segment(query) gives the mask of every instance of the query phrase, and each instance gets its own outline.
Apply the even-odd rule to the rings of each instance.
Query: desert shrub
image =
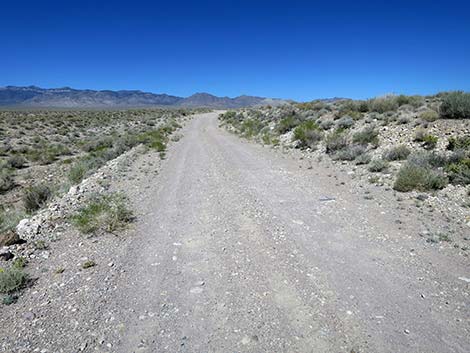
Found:
[[[19,155],[14,155],[10,157],[9,157],[7,161],[8,166],[11,168],[18,169],[22,168],[26,165],[27,161],[26,160],[23,156]]]
[[[447,149],[452,151],[459,150],[470,150],[470,136],[462,136],[460,137],[453,137],[449,138],[448,142]]]
[[[423,191],[435,190],[444,188],[448,183],[448,178],[443,173],[408,162],[401,167],[399,171],[393,187],[396,190],[402,192],[406,192],[414,190]]]
[[[93,267],[97,265],[96,264],[95,261],[91,260],[88,260],[84,262],[81,267],[84,269],[88,269]]]
[[[355,121],[362,119],[364,117],[363,113],[356,111],[347,111],[342,114],[342,117],[347,116],[348,116],[354,120],[357,120]]]
[[[14,188],[15,184],[14,179],[14,174],[10,169],[6,168],[1,168],[0,171],[0,193],[3,193],[10,190]]]
[[[353,118],[347,115],[345,116],[344,116],[337,121],[336,124],[339,129],[346,129],[350,128],[354,125],[354,121]]]
[[[426,149],[434,149],[436,146],[438,141],[438,137],[431,134],[427,133],[427,131],[423,129],[418,129],[415,134],[414,141],[418,142],[422,142],[422,146]]]
[[[425,136],[428,135],[427,130],[426,130],[422,128],[418,128],[415,133],[413,141],[420,142],[424,141]]]
[[[470,93],[466,93],[459,91],[454,92],[450,92],[446,94],[442,98],[442,102],[439,109],[441,118],[450,119],[470,119]]]
[[[160,128],[158,129],[143,133],[138,136],[138,141],[144,144],[153,149],[155,149],[159,152],[162,152],[166,150],[166,145],[168,141],[168,128]]]
[[[379,97],[372,99],[368,100],[369,111],[374,112],[383,113],[397,110],[399,105],[398,104],[395,96],[385,96],[383,97]]]
[[[240,120],[238,117],[237,113],[234,111],[226,111],[228,112],[219,115],[219,120],[221,120],[223,124],[227,124],[237,127],[240,122]]]
[[[366,127],[364,129],[353,134],[352,138],[353,142],[360,144],[365,145],[369,144],[378,145],[378,131],[373,127]]]
[[[308,147],[314,147],[323,138],[323,134],[318,130],[320,130],[319,126],[315,122],[311,120],[307,120],[297,126],[294,130],[294,134],[293,139],[299,141],[299,147],[303,148]]]
[[[6,144],[0,144],[0,156],[2,156],[6,155],[11,151],[12,147],[10,145]]]
[[[408,124],[410,121],[409,117],[403,116],[402,116],[397,119],[397,124],[404,125],[404,124]]]
[[[25,268],[28,262],[28,261],[25,257],[21,256],[17,257],[15,257],[15,258],[12,262],[12,267],[15,267],[21,269],[21,268]]]
[[[245,137],[250,138],[259,134],[260,132],[265,126],[260,120],[256,119],[245,119],[241,124],[239,128],[241,134]]]
[[[28,278],[27,274],[20,268],[16,266],[12,266],[11,268],[5,269],[0,268],[0,293],[4,293],[8,294],[19,290],[25,286],[27,282]]]
[[[374,159],[370,162],[368,166],[368,170],[371,172],[381,172],[387,169],[389,165],[388,162],[382,159],[378,158],[379,159]]]
[[[37,162],[42,165],[48,165],[56,161],[57,160],[57,156],[53,152],[49,151],[45,150],[47,151],[44,151],[40,154],[38,159]]]
[[[280,120],[277,124],[277,129],[280,134],[284,134],[290,131],[296,127],[301,123],[300,119],[296,117],[291,115]]]
[[[0,234],[3,233],[13,230],[21,219],[24,218],[24,214],[15,210],[7,209],[8,210],[2,209],[0,209]]]
[[[23,191],[22,199],[24,207],[27,212],[33,212],[43,207],[52,196],[52,192],[49,186],[42,184],[32,186],[28,187]]]
[[[385,152],[384,151],[383,158],[386,160],[391,161],[404,160],[409,156],[411,152],[409,148],[404,145],[400,145],[389,149]]]
[[[470,158],[466,158],[457,163],[452,163],[446,166],[445,170],[452,184],[461,185],[466,185],[470,184]]]
[[[86,157],[74,163],[69,170],[68,174],[68,178],[71,183],[74,184],[80,183],[85,177],[91,174],[91,173],[102,165],[102,161],[97,158],[91,157]]]
[[[355,162],[358,165],[363,165],[368,164],[370,163],[372,158],[370,154],[364,153],[356,157]]]
[[[363,145],[349,145],[340,150],[335,153],[334,158],[340,160],[345,160],[350,161],[354,160],[361,155],[365,153],[366,149]]]
[[[423,147],[426,149],[434,149],[436,146],[438,141],[438,137],[430,134],[423,137]]]
[[[331,154],[329,153],[334,153],[344,148],[348,145],[349,141],[348,142],[348,137],[344,132],[340,130],[337,130],[327,135],[325,143],[326,149],[326,153]]]
[[[106,136],[89,141],[82,146],[82,150],[86,152],[93,152],[101,150],[112,147],[113,143],[113,139],[109,136]]]
[[[408,156],[407,161],[412,164],[418,166],[425,168],[440,168],[445,166],[448,164],[448,160],[445,155],[437,153],[431,152],[422,151],[418,151],[413,153]]]
[[[415,108],[419,107],[423,102],[423,98],[420,96],[412,96],[400,95],[396,97],[396,102],[400,107],[404,105],[410,105]]]
[[[420,113],[418,117],[422,120],[428,122],[433,122],[439,118],[439,114],[436,111],[432,110],[428,110],[421,113]]]
[[[324,130],[328,130],[332,128],[334,126],[334,122],[331,120],[322,120],[320,124],[320,128]]]
[[[131,211],[127,208],[127,201],[126,197],[118,193],[114,193],[112,194],[95,196],[71,218],[73,223],[82,233],[93,233],[100,230],[110,232],[112,232],[122,227],[126,224],[131,221],[133,216]]]

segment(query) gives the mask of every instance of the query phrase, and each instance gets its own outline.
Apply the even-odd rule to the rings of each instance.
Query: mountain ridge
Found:
[[[228,97],[220,97],[204,92],[198,92],[188,97],[182,97],[170,95],[163,93],[158,94],[139,90],[104,90],[76,89],[69,87],[45,88],[32,85],[30,86],[10,86],[0,87],[0,106],[6,107],[45,108],[107,108],[114,107],[119,108],[163,106],[170,107],[199,107],[222,108],[241,108],[268,104],[275,105],[287,103],[287,100],[244,95],[232,98]]]

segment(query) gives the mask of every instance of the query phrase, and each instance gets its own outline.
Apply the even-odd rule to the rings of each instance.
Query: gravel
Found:
[[[468,255],[456,253],[449,242],[428,243],[419,236],[430,225],[446,225],[442,215],[425,216],[407,200],[397,201],[394,193],[372,185],[360,186],[354,175],[327,161],[319,162],[293,151],[274,150],[244,141],[217,127],[216,113],[197,116],[182,130],[184,138],[171,144],[166,159],[161,161],[157,152],[131,154],[120,167],[99,171],[108,191],[126,191],[137,217],[133,225],[118,233],[85,238],[59,217],[51,227],[47,216],[33,238],[47,241],[47,249],[34,250],[27,269],[36,281],[22,293],[16,304],[0,307],[0,349],[6,352],[299,352],[466,352],[470,350],[468,318]],[[91,261],[96,265],[85,269],[81,265]],[[373,199],[364,200],[365,190]],[[40,255],[47,251],[48,259]]]

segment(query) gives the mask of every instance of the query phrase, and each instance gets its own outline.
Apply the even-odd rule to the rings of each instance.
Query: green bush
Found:
[[[448,143],[447,149],[452,151],[461,150],[470,150],[470,136],[462,136],[460,137],[453,137],[449,138]]]
[[[353,142],[360,144],[365,145],[369,144],[378,145],[378,136],[379,134],[377,130],[373,127],[367,127],[362,130],[355,133],[354,133],[352,138]]]
[[[446,93],[442,98],[442,102],[439,109],[441,117],[447,119],[470,119],[470,93],[465,93],[461,91]]]
[[[297,117],[293,116],[288,116],[288,117],[281,119],[277,124],[277,129],[280,134],[284,134],[292,130],[300,124],[301,122]]]
[[[94,197],[72,217],[73,224],[83,233],[93,233],[101,230],[109,232],[112,232],[122,227],[133,219],[132,211],[127,208],[127,198],[121,194],[113,193],[114,194],[100,195]]]
[[[382,159],[374,159],[369,163],[368,168],[368,170],[371,172],[381,172],[387,169],[389,165],[388,162]]]
[[[247,138],[251,138],[254,136],[258,135],[260,132],[265,126],[260,120],[256,119],[245,119],[241,124],[239,128],[241,135]]]
[[[318,142],[323,138],[323,134],[320,131],[318,124],[311,120],[309,120],[304,122],[297,126],[294,130],[294,134],[293,139],[299,142],[299,147],[302,148],[310,147],[311,148],[315,147]]]
[[[407,146],[403,145],[399,145],[388,150],[383,154],[383,158],[386,160],[391,161],[404,160],[409,156],[411,152]]]
[[[444,188],[448,183],[448,178],[443,173],[407,162],[407,163],[402,166],[398,174],[393,187],[396,190],[402,192],[406,192],[414,190],[423,191],[435,190]]]
[[[352,117],[346,115],[339,119],[336,123],[338,129],[346,129],[350,128],[354,125],[354,121]]]
[[[320,124],[320,128],[324,130],[328,130],[332,128],[334,126],[334,122],[331,120],[322,120]]]
[[[461,185],[466,185],[470,184],[470,158],[466,158],[457,163],[452,163],[446,166],[445,170],[447,173],[452,184]]]
[[[279,143],[279,136],[268,131],[266,131],[262,134],[261,139],[264,145],[278,145]]]
[[[94,152],[102,150],[108,148],[112,147],[113,143],[113,141],[112,137],[108,136],[104,137],[100,138],[94,139],[86,143],[82,146],[82,150],[86,152]]]
[[[342,160],[352,161],[359,157],[360,156],[365,153],[366,149],[363,145],[349,145],[351,146],[346,146],[342,149],[337,151],[334,156],[335,159]]]
[[[1,168],[0,171],[0,193],[3,193],[10,190],[14,188],[15,184],[14,179],[14,174],[10,169],[6,168]]]
[[[169,127],[159,128],[159,129],[146,132],[138,136],[139,142],[144,144],[153,149],[155,149],[159,152],[164,152],[166,149],[166,145],[168,141],[168,137],[169,131],[173,131]]]
[[[434,149],[436,146],[438,141],[438,137],[430,134],[423,137],[423,147],[426,149]]]
[[[417,129],[414,139],[414,141],[418,142],[422,142],[422,146],[426,149],[430,150],[435,148],[437,144],[438,140],[438,137],[427,133],[425,129],[419,129],[418,131]]]
[[[423,101],[423,98],[420,96],[412,96],[400,95],[395,98],[398,105],[398,106],[409,105],[414,106],[412,107],[416,108],[422,105]]]
[[[368,100],[369,111],[372,112],[377,112],[382,114],[383,113],[391,111],[395,111],[398,109],[399,105],[397,101],[396,96],[386,96],[384,97],[379,97],[372,99]]]
[[[22,198],[24,207],[26,212],[30,213],[35,211],[43,207],[52,196],[52,191],[47,185],[43,184],[31,186],[24,190]]]
[[[23,156],[19,155],[14,155],[8,158],[7,164],[10,168],[19,169],[25,167],[25,166],[27,162],[25,158]]]
[[[112,156],[103,156],[109,152],[107,151],[103,151],[100,156],[87,156],[75,162],[70,168],[68,174],[68,180],[73,184],[77,184],[81,182],[85,178],[90,175],[96,170],[106,163],[107,159],[105,158],[109,158]]]
[[[5,210],[0,208],[0,234],[3,233],[14,230],[19,221],[24,218],[24,214],[15,210],[10,210],[12,209]]]
[[[372,158],[370,155],[371,154],[364,153],[356,157],[355,162],[358,165],[363,165],[368,164],[370,163]]]
[[[27,282],[28,278],[27,274],[20,268],[16,266],[12,266],[11,268],[5,269],[0,268],[0,293],[5,293],[7,294],[15,292],[19,290],[25,286]]]
[[[429,122],[433,122],[439,118],[439,115],[436,111],[432,110],[427,110],[429,111],[425,111],[419,114],[419,118],[424,121]]]
[[[345,148],[349,143],[348,138],[348,137],[344,132],[340,130],[337,130],[327,135],[325,143],[326,149],[326,153],[330,154]]]

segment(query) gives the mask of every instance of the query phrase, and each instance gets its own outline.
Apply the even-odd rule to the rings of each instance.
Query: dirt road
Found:
[[[398,202],[391,192],[372,186],[352,188],[350,175],[327,165],[242,140],[218,127],[217,113],[198,115],[182,130],[183,138],[170,146],[166,160],[160,162],[158,152],[150,152],[134,158],[123,175],[116,173],[108,178],[115,189],[128,193],[137,216],[135,224],[117,237],[111,234],[84,240],[72,228],[52,243],[46,257],[41,252],[33,266],[39,275],[33,286],[25,290],[16,304],[0,307],[0,350],[7,352],[265,352],[395,352],[470,352],[469,293],[470,271],[468,257],[452,250],[452,243],[429,243],[418,235],[427,219],[415,213],[416,207]],[[80,266],[86,259],[94,259],[96,266],[85,270]]]
[[[136,246],[129,248],[127,256],[133,260],[121,281],[115,305],[121,305],[127,319],[120,332],[118,352],[466,352],[470,350],[468,312],[468,284],[457,277],[468,276],[469,269],[465,262],[454,260],[422,245],[414,232],[418,226],[411,215],[400,215],[400,210],[368,200],[344,186],[339,187],[322,171],[299,167],[299,162],[233,136],[218,127],[217,113],[197,117],[186,129],[184,137],[172,150],[161,172],[137,206],[143,215],[137,226]]]

